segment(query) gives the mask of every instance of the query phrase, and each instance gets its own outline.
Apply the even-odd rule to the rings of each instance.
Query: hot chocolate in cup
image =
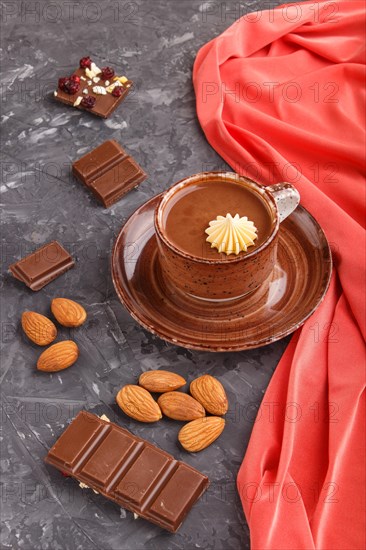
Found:
[[[173,287],[195,297],[208,300],[227,300],[239,298],[254,291],[268,279],[276,263],[279,224],[298,206],[300,198],[298,191],[290,184],[285,182],[266,187],[247,178],[231,172],[204,172],[186,178],[173,185],[162,196],[155,213],[155,227],[158,245],[159,261],[163,277]],[[220,252],[208,242],[205,230],[209,227],[209,223],[219,216],[226,217],[228,213],[232,216],[246,217],[255,224],[257,235],[252,245],[236,254]]]

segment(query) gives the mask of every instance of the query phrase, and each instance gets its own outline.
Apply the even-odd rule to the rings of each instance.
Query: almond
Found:
[[[158,403],[163,413],[168,417],[175,420],[188,421],[201,418],[205,416],[205,411],[202,405],[191,396],[181,392],[174,391],[162,394],[158,399]]]
[[[116,397],[116,402],[125,414],[141,422],[154,422],[159,420],[163,417],[159,405],[154,400],[149,392],[145,389],[136,385],[125,385],[118,393]]]
[[[64,326],[69,327],[77,327],[81,325],[85,322],[87,315],[86,311],[81,305],[74,301],[69,299],[63,298],[54,298],[51,303],[51,310],[53,314],[59,323]]]
[[[151,392],[163,393],[166,392],[173,391],[185,385],[186,381],[183,377],[177,374],[168,371],[162,370],[152,370],[147,372],[142,373],[139,378],[139,384],[146,389]]]
[[[192,381],[190,385],[190,392],[195,399],[203,405],[207,412],[216,416],[224,415],[228,409],[228,400],[224,389],[221,383],[217,379],[210,375],[206,374]]]
[[[77,360],[79,353],[78,347],[74,341],[66,340],[52,345],[41,354],[38,360],[37,365],[38,370],[49,372],[56,372],[68,368]]]
[[[24,331],[28,338],[38,345],[43,346],[50,344],[57,337],[57,331],[56,327],[52,321],[46,317],[38,313],[31,311],[27,311],[22,313],[21,323]]]
[[[179,442],[180,442],[184,449],[190,452],[197,452],[202,450],[214,442],[221,434],[225,426],[225,421],[222,417],[213,416],[211,417],[207,417],[195,420],[183,426],[178,435]]]

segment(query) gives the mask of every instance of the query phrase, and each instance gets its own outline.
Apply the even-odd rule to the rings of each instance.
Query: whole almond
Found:
[[[142,373],[139,378],[139,384],[146,389],[151,392],[163,393],[166,392],[173,391],[185,385],[186,381],[183,377],[177,374],[164,370],[153,370]]]
[[[162,394],[158,399],[158,403],[163,413],[168,417],[175,420],[188,421],[201,418],[205,416],[205,411],[202,405],[191,396],[181,392],[174,391]]]
[[[22,313],[21,323],[24,331],[28,338],[38,345],[43,346],[47,345],[54,341],[57,335],[57,331],[56,327],[52,321],[46,317],[38,313],[31,311],[27,311]]]
[[[216,416],[224,415],[228,409],[228,400],[224,389],[221,383],[214,377],[206,374],[192,381],[190,385],[190,392],[193,397],[202,404],[206,411]]]
[[[214,442],[221,434],[225,426],[225,421],[222,417],[213,416],[211,417],[207,417],[190,422],[181,429],[178,435],[179,442],[180,442],[184,449],[190,452],[197,452],[202,450]]]
[[[38,360],[37,365],[38,370],[49,372],[54,372],[66,369],[75,363],[79,355],[78,347],[74,341],[66,340],[52,345],[41,354]]]
[[[118,405],[123,411],[127,415],[141,422],[154,422],[159,420],[163,417],[159,406],[148,391],[141,387],[136,385],[125,385],[118,393],[116,397],[116,401]]]
[[[51,303],[51,310],[53,314],[57,320],[60,324],[66,327],[77,327],[81,325],[85,322],[87,315],[86,311],[81,305],[74,301],[69,299],[63,298],[54,298]]]

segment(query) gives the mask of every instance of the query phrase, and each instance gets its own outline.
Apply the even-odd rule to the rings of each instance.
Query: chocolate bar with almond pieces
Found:
[[[171,532],[176,532],[192,507],[210,483],[207,477],[185,463],[175,460],[173,456],[115,424],[88,412],[82,410],[66,429],[47,454],[45,461],[60,470],[63,474],[71,477],[141,517]]]
[[[114,140],[108,140],[73,163],[72,168],[74,174],[79,180],[83,182],[94,195],[106,208],[117,202],[124,195],[134,187],[146,179],[147,175],[144,171],[130,155]]]

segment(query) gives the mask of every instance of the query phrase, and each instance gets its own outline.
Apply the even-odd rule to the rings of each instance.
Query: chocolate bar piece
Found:
[[[14,277],[23,282],[33,291],[37,291],[74,266],[74,261],[67,251],[55,240],[46,244],[29,255],[8,267]]]
[[[117,202],[125,193],[146,179],[147,175],[131,156],[114,140],[108,140],[73,163],[72,167],[74,175],[85,184],[94,195],[106,208]]]
[[[104,420],[86,411],[81,411],[57,441],[46,456],[45,461],[71,476],[125,508],[171,532],[176,532],[189,511],[208,486],[208,478],[185,463],[175,460],[171,455],[113,423]]]
[[[108,67],[100,69],[92,62],[90,58],[82,58],[80,61],[80,66],[71,76],[60,78],[58,83],[58,87],[54,94],[54,98],[58,101],[63,103],[83,110],[87,110],[94,114],[103,118],[107,118],[127,96],[133,85],[133,82],[124,76],[114,76],[114,70]]]

